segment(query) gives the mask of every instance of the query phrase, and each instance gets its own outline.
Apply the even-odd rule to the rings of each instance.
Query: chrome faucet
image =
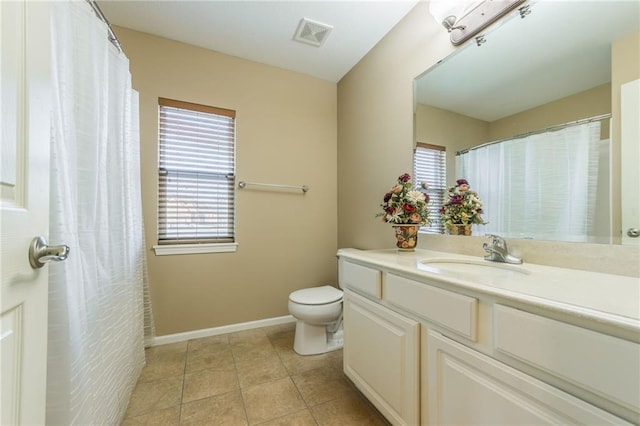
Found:
[[[507,244],[504,238],[498,236],[489,234],[485,236],[492,238],[492,242],[490,246],[487,242],[483,244],[483,248],[487,255],[483,258],[489,261],[506,263],[515,264],[522,264],[523,262],[521,258],[518,258],[512,255],[508,251]]]

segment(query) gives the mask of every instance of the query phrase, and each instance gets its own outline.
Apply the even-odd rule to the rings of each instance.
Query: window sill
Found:
[[[210,243],[208,244],[186,244],[164,245],[157,245],[153,246],[156,256],[169,255],[200,254],[209,253],[217,253],[236,252],[238,243]]]

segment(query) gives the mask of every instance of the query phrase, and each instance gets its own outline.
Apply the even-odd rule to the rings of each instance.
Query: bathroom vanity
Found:
[[[530,264],[512,265],[488,262],[480,258],[426,250],[404,253],[393,250],[364,251],[344,248],[338,252],[340,285],[344,288],[344,372],[390,422],[397,425],[490,424],[640,424],[640,279]]]

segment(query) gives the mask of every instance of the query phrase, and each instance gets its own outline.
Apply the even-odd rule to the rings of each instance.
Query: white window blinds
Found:
[[[425,182],[428,186],[427,192],[430,198],[429,207],[429,214],[430,226],[420,228],[422,232],[440,234],[444,234],[444,227],[440,220],[439,210],[443,205],[445,201],[446,187],[446,154],[445,147],[422,143],[417,143],[414,155],[414,182],[419,185]]]
[[[235,155],[235,111],[160,98],[159,103],[159,168],[158,219],[158,244],[234,242],[234,193]]]

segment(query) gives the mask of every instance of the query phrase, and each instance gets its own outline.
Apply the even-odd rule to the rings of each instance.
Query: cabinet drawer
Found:
[[[409,311],[426,319],[437,323],[463,336],[475,341],[477,333],[477,310],[478,300],[474,298],[438,288],[389,273],[386,278],[385,299],[390,303],[398,307]]]
[[[640,345],[632,342],[501,305],[495,305],[495,329],[494,346],[496,350],[586,389],[637,413],[640,409]]]
[[[359,265],[345,261],[341,261],[339,271],[339,280],[342,287],[352,289],[358,293],[374,297],[380,300],[381,296],[381,273],[379,270]]]

